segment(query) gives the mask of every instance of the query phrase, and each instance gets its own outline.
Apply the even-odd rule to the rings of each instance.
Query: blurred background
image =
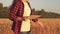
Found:
[[[45,28],[41,27],[38,23],[31,22],[32,31],[31,29],[32,34],[60,34],[60,0],[27,0],[30,2],[32,9],[35,13],[37,15],[41,15],[39,19],[38,19],[40,23],[42,23],[44,27]],[[13,0],[0,0],[0,34],[14,34],[12,30],[11,29],[13,22],[14,21],[9,20],[8,17],[10,10]]]
[[[60,0],[27,0],[29,1],[33,11],[34,11],[36,15],[41,15],[41,18],[60,18]],[[13,0],[0,0],[0,18],[7,18],[7,16],[8,16],[10,11],[9,10],[12,4]]]

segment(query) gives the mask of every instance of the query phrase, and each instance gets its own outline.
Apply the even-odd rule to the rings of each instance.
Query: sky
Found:
[[[28,0],[30,3],[31,7],[37,9],[35,10],[39,10],[43,9],[48,12],[52,12],[59,13],[60,15],[60,0]],[[3,3],[3,6],[10,6],[11,5],[13,0],[0,0],[0,3]]]

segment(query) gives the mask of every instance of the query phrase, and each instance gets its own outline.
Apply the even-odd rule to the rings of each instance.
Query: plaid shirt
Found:
[[[12,28],[12,29],[15,34],[20,34],[19,31],[20,33],[20,29],[22,21],[18,21],[17,17],[23,17],[24,7],[24,5],[22,1],[16,1],[16,2],[12,7],[10,11],[9,17],[8,18],[13,21]],[[34,15],[34,11],[33,13],[32,10],[31,11],[31,15]],[[29,2],[27,2],[30,8],[31,9],[31,8]],[[38,21],[36,20],[32,19],[34,20],[32,21]]]

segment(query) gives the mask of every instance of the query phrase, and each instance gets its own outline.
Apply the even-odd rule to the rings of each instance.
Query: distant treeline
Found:
[[[60,18],[60,14],[55,13],[51,12],[47,12],[43,9],[39,10],[32,9],[32,11],[34,11],[36,15],[41,15],[40,19],[41,18]],[[3,5],[4,4],[0,3],[0,18],[7,18],[9,14],[10,10],[9,8],[11,7],[3,7]]]

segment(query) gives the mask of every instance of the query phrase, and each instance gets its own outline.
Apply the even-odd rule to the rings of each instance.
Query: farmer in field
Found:
[[[34,12],[33,12],[29,3],[27,0],[14,0],[10,10],[9,19],[13,21],[12,28],[12,29],[14,33],[15,34],[30,34],[30,27],[31,27],[30,23],[30,19],[27,17],[24,16],[29,16],[34,15]],[[33,22],[38,22],[38,19],[32,19]],[[15,1],[15,2],[14,3],[14,1]],[[40,24],[40,23],[39,22],[39,24]]]

